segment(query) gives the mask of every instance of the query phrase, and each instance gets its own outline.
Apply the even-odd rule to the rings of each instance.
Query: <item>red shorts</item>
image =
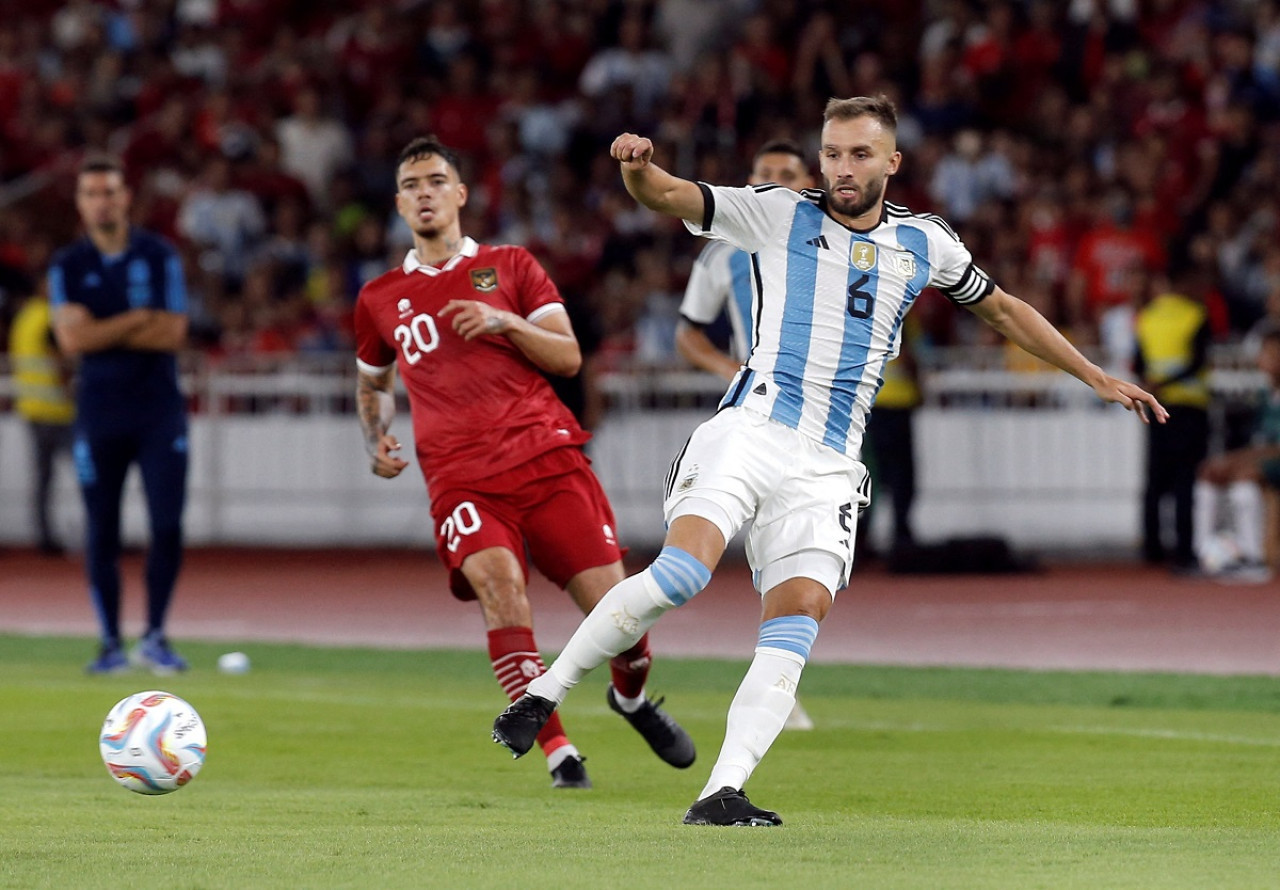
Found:
[[[436,530],[437,551],[449,571],[451,592],[461,600],[473,600],[477,597],[461,571],[462,562],[471,554],[492,547],[505,547],[517,556],[527,583],[529,559],[545,577],[563,589],[580,571],[617,562],[625,552],[617,543],[615,519],[610,505],[584,453],[577,447],[561,447],[501,474],[465,484],[448,483],[431,493],[431,510]]]

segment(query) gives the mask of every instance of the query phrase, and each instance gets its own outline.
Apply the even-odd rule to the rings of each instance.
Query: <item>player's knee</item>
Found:
[[[761,624],[758,639],[757,650],[768,649],[798,660],[802,664],[808,660],[812,646],[818,633],[819,625],[817,620],[807,615],[788,615],[766,620]]]
[[[491,630],[506,627],[522,627],[531,625],[531,609],[522,583],[510,578],[489,578],[478,583],[473,580],[472,585],[484,616],[486,627]]]
[[[680,606],[706,587],[711,577],[711,570],[690,554],[679,548],[667,545],[647,570],[660,591],[674,606]]]

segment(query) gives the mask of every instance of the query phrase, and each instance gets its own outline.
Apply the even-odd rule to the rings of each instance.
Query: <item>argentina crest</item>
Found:
[[[893,252],[894,263],[898,273],[905,278],[910,279],[914,278],[916,273],[915,257],[908,251]]]
[[[850,259],[853,266],[860,271],[867,272],[876,267],[877,257],[877,248],[875,244],[869,242],[853,240],[850,247]]]
[[[487,293],[495,290],[498,286],[498,280],[497,273],[495,268],[476,269],[470,270],[470,277],[473,288],[480,292]]]

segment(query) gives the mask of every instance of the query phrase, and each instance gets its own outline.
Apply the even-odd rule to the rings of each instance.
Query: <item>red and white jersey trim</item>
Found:
[[[401,267],[406,274],[411,274],[415,271],[421,272],[430,276],[436,276],[451,270],[464,259],[474,257],[478,254],[479,245],[472,237],[467,236],[463,238],[460,250],[442,266],[438,267],[420,262],[415,249],[409,250]]]

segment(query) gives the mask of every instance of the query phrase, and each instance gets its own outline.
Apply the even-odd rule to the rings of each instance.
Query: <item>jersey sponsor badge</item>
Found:
[[[498,286],[498,279],[496,269],[492,268],[476,269],[470,271],[470,276],[473,288],[481,292],[487,293],[495,290]]]
[[[852,265],[860,271],[866,272],[875,267],[877,259],[877,248],[875,244],[868,242],[854,240],[851,244],[850,255]]]

